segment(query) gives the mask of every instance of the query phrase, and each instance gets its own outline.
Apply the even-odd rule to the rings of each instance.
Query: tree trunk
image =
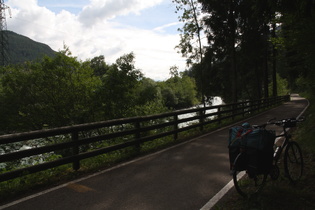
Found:
[[[277,52],[276,47],[273,43],[273,68],[272,73],[273,89],[273,96],[275,97],[278,95],[277,90],[277,72],[276,74],[277,66],[276,68],[277,62],[276,63],[277,59]],[[276,25],[274,22],[273,24],[272,37],[275,38],[276,36]]]
[[[235,15],[234,1],[232,0],[230,2],[230,8],[228,20],[228,23],[230,27],[230,42],[229,47],[230,53],[230,65],[231,85],[231,90],[233,104],[237,102],[237,80],[236,61],[236,51],[235,47],[236,39],[236,22],[235,24],[236,19],[234,13]]]
[[[269,86],[268,88],[269,82],[269,76],[268,59],[268,30],[269,32],[268,27],[269,26],[265,25],[265,35],[264,33],[265,44],[264,61],[264,98],[268,98],[269,96]]]

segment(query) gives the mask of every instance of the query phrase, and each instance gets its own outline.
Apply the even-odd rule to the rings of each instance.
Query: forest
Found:
[[[184,22],[183,27],[179,29],[181,39],[176,48],[187,60],[187,69],[183,71],[174,66],[170,67],[170,78],[164,81],[157,81],[144,77],[140,69],[136,68],[136,55],[131,52],[120,57],[112,64],[108,64],[102,55],[83,61],[72,56],[70,51],[66,46],[53,57],[46,56],[40,60],[26,62],[19,64],[0,67],[0,134],[12,133],[71,125],[112,119],[154,114],[191,107],[198,104],[209,102],[213,96],[220,96],[227,103],[268,97],[287,94],[292,91],[297,92],[304,91],[311,95],[315,89],[314,79],[315,51],[314,43],[315,35],[315,25],[314,16],[315,2],[311,0],[257,0],[253,1],[245,0],[224,0],[220,1],[210,0],[172,0],[176,6],[180,21]]]
[[[187,59],[187,63],[191,65],[189,72],[196,80],[198,91],[206,95],[219,95],[223,97],[225,102],[234,102],[244,99],[254,99],[280,95],[289,91],[311,91],[315,87],[311,82],[314,76],[314,15],[315,3],[311,0],[227,0],[220,1],[209,0],[172,0],[177,6],[178,17],[185,25],[180,29],[181,35],[181,41],[177,48]],[[202,40],[206,37],[208,45],[204,46]],[[282,87],[287,86],[288,91]]]
[[[114,64],[107,65],[102,55],[87,61],[82,62],[71,56],[69,49],[65,48],[65,50],[58,52],[55,57],[45,57],[39,62],[28,62],[18,65],[2,67],[0,96],[1,100],[1,119],[0,125],[2,133],[10,133],[18,131],[26,131],[106,120],[159,113],[191,106],[197,104],[195,83],[191,77],[175,75],[163,82],[156,82],[151,79],[144,77],[140,70],[135,67],[134,61],[135,57],[133,53],[126,54],[117,59]]]

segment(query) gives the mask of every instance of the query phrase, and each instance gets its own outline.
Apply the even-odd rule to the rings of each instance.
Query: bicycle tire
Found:
[[[257,194],[263,187],[266,181],[268,173],[261,174],[249,173],[249,170],[244,170],[244,160],[246,163],[246,154],[244,153],[240,153],[236,158],[234,162],[233,169],[233,179],[234,185],[236,189],[239,194],[246,198],[249,198],[255,194]]]
[[[302,153],[300,148],[297,142],[293,141],[290,141],[286,147],[284,157],[284,167],[286,176],[288,177],[291,182],[291,183],[295,184],[301,177],[303,173],[304,164],[303,159]]]

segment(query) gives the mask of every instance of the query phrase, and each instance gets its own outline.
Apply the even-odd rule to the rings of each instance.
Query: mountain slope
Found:
[[[52,57],[55,55],[55,51],[52,50],[48,45],[34,41],[29,38],[25,36],[23,36],[11,31],[6,31],[8,39],[8,43],[9,55],[10,59],[9,63],[14,64],[22,63],[26,61],[33,61],[41,58],[45,55]]]

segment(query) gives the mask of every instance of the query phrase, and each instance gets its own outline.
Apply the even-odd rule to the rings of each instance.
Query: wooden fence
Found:
[[[32,141],[37,142],[43,141],[48,143],[42,146],[39,144],[23,150],[18,150],[0,155],[0,164],[19,162],[26,158],[40,156],[46,154],[63,154],[51,161],[43,160],[38,162],[34,165],[27,165],[21,168],[3,172],[0,175],[0,182],[2,182],[29,174],[71,163],[73,164],[73,169],[77,171],[80,167],[80,161],[89,158],[130,147],[141,149],[143,143],[163,138],[168,136],[173,139],[177,139],[179,133],[195,128],[203,130],[204,126],[213,123],[220,123],[221,120],[249,115],[269,108],[290,100],[290,96],[281,96],[277,97],[252,101],[248,101],[232,104],[190,109],[171,112],[157,115],[137,117],[85,124],[21,133],[0,136],[0,147],[18,143],[21,145],[27,144]],[[114,140],[119,138],[119,141]]]

